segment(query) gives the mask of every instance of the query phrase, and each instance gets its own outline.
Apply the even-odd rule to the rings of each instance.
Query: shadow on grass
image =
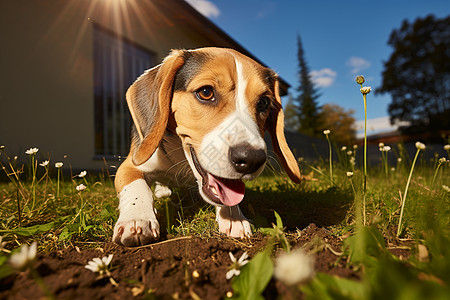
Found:
[[[310,188],[295,186],[278,182],[271,182],[268,184],[256,184],[252,186],[247,186],[245,197],[240,206],[245,216],[250,219],[256,228],[263,227],[271,227],[271,223],[275,223],[274,210],[280,215],[287,230],[302,229],[312,223],[321,227],[335,225],[341,223],[346,217],[347,213],[353,202],[353,195],[351,191],[347,190],[343,190],[333,187],[312,192]],[[172,195],[169,205],[169,211],[171,223],[177,225],[176,219],[180,219],[181,215],[183,219],[190,220],[201,217],[196,213],[200,210],[208,212],[202,218],[210,218],[214,216],[214,208],[202,200],[195,189],[188,191],[179,191],[177,195]],[[164,206],[157,209],[163,212],[159,219],[163,229],[166,225]]]
[[[353,194],[349,191],[345,191],[335,188],[318,191],[311,191],[292,189],[287,190],[271,189],[264,190],[256,189],[248,189],[246,198],[241,207],[244,213],[247,217],[252,219],[256,227],[264,227],[271,226],[271,223],[275,223],[274,210],[280,215],[287,230],[303,229],[311,223],[315,223],[318,227],[335,225],[341,223],[345,218],[349,209],[353,202]]]

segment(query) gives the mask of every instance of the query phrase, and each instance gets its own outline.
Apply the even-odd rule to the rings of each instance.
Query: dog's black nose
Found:
[[[247,143],[243,143],[229,148],[229,158],[231,163],[236,171],[243,174],[250,174],[256,171],[265,163],[266,159],[266,154],[265,150],[261,149],[254,149],[251,145]]]

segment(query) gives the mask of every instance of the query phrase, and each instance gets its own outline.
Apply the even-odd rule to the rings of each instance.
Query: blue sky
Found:
[[[375,88],[380,86],[382,78],[383,62],[389,58],[392,50],[387,44],[390,34],[394,28],[399,28],[404,19],[412,20],[432,14],[439,18],[450,14],[450,0],[390,0],[370,1],[330,0],[315,1],[297,0],[266,1],[250,0],[186,0],[259,59],[279,73],[281,77],[291,84],[291,91],[295,96],[298,85],[297,72],[298,72],[296,35],[300,35],[308,64],[320,93],[319,104],[335,103],[347,109],[356,110],[354,115],[357,120],[364,120],[364,112],[362,98],[355,80],[356,76],[362,74],[366,79],[365,85]],[[368,104],[369,132],[388,130],[387,108],[391,100],[390,95],[376,95],[372,92],[368,96]]]

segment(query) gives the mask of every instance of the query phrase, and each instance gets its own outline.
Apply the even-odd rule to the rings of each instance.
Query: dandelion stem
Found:
[[[437,166],[432,180],[431,187],[432,189],[434,186],[434,185],[439,169],[441,165],[440,161]]]
[[[19,226],[17,227],[21,227],[22,218],[21,215],[20,197],[20,195],[19,186],[16,186],[17,190],[16,191],[17,203],[18,219]]]
[[[363,94],[364,106],[365,117],[364,136],[364,171],[363,192],[363,223],[365,226],[366,222],[366,200],[367,180],[367,103],[366,94]],[[361,86],[362,88],[362,83]]]
[[[403,217],[404,209],[405,204],[408,190],[413,172],[415,164],[419,154],[420,150],[419,148],[418,148],[413,161],[410,172],[408,178],[404,193],[402,199],[402,203],[399,221],[397,233],[397,238],[400,234],[402,229],[402,221]]]
[[[353,182],[351,178],[349,178],[350,183],[354,194],[355,212],[355,217],[356,223],[358,228],[360,228],[362,224],[362,218],[361,213],[362,215],[361,208],[361,202],[356,200],[358,199],[356,190],[354,186]]]
[[[37,161],[35,161],[35,154],[33,154],[31,155],[32,173],[32,197],[33,199],[31,211],[34,210],[35,203],[36,199],[36,175],[37,165],[36,167]]]
[[[169,201],[171,200],[167,199],[165,201],[165,209],[167,225],[167,231],[170,235],[172,232],[170,215],[169,206]]]
[[[59,192],[60,176],[60,168],[58,168],[57,173],[57,192],[56,197],[58,200],[59,196]]]
[[[334,185],[333,176],[333,171],[332,167],[333,169],[332,162],[332,149],[330,140],[328,134],[326,134],[326,136],[329,146],[329,162],[330,176],[330,180],[333,185]]]

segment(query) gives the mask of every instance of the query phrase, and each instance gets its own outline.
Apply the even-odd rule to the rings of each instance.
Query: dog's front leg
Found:
[[[251,237],[252,233],[250,224],[248,220],[242,213],[238,205],[230,207],[226,206],[222,207],[216,207],[216,220],[219,226],[219,231],[226,234],[227,236],[243,238],[246,237]]]
[[[151,190],[144,178],[143,173],[132,165],[131,161],[125,161],[119,169],[116,175],[115,184],[119,199],[119,212],[120,214],[114,229],[113,241],[124,246],[135,246],[148,244],[159,237],[160,231],[158,222],[153,204],[153,198]]]

